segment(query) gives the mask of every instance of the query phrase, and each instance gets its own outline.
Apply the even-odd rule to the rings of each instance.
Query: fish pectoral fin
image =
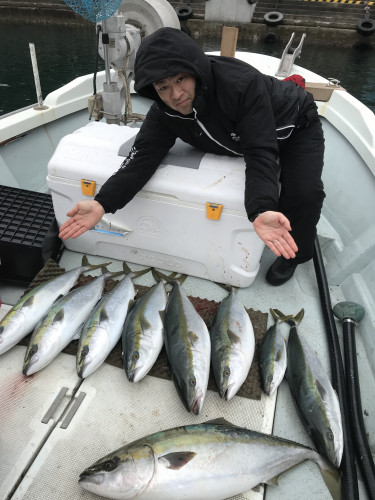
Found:
[[[145,316],[142,314],[139,319],[140,323],[140,325],[142,332],[148,332],[151,330],[152,326]]]
[[[187,452],[176,452],[165,455],[158,458],[158,462],[165,467],[169,469],[175,470],[179,470],[192,460],[196,456],[196,452],[185,451]]]
[[[34,301],[34,295],[30,296],[22,305],[22,308],[29,307],[31,307],[33,305]]]
[[[56,314],[53,319],[52,324],[54,324],[63,321],[64,317],[64,309],[60,309]]]
[[[58,302],[60,299],[64,297],[64,296],[65,295],[61,294],[55,299],[54,303]]]
[[[325,401],[327,400],[327,392],[325,388],[322,385],[318,379],[315,380],[315,385],[320,395],[322,400]]]
[[[218,418],[210,420],[204,423],[207,424],[212,424],[227,425],[235,427],[235,424],[227,420],[223,417],[218,417]]]
[[[195,343],[199,340],[199,336],[194,332],[193,331],[189,331],[188,334],[189,339],[192,346],[193,344],[193,347]]]
[[[103,308],[100,313],[99,318],[99,323],[107,322],[109,319],[107,312],[105,308]]]
[[[227,332],[228,337],[230,340],[232,344],[236,344],[240,342],[240,338],[236,333],[229,329]]]
[[[276,360],[277,362],[281,360],[280,359],[282,358],[282,351],[279,349],[276,354]]]

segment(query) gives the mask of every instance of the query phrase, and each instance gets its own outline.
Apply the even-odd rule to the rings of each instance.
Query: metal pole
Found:
[[[350,420],[348,402],[345,396],[345,378],[344,369],[339,340],[331,305],[330,294],[318,237],[316,237],[313,258],[324,320],[327,333],[327,339],[330,355],[332,382],[332,386],[336,391],[339,399],[342,419],[344,446],[342,461],[340,467],[341,472],[342,496],[343,500],[359,500],[359,495],[357,474],[354,456],[354,446],[353,441],[354,437],[351,432]]]
[[[108,40],[107,25],[107,21],[103,19],[102,23],[102,27],[103,31],[102,36],[103,49],[105,66],[106,81],[107,83],[111,83],[110,67],[109,63],[108,48]]]
[[[38,69],[37,60],[35,51],[35,47],[33,43],[29,43],[29,46],[32,63],[34,78],[37,96],[38,105],[33,109],[42,110],[48,108],[44,106],[43,105],[43,101],[41,88]]]
[[[361,470],[363,479],[366,487],[369,499],[375,499],[375,466],[368,440],[366,429],[363,417],[357,358],[357,353],[355,335],[355,328],[363,318],[365,311],[361,305],[354,302],[344,301],[335,305],[333,309],[334,315],[343,323],[343,332],[345,367],[346,373],[346,389],[349,405],[349,412],[352,431],[354,438],[354,445],[357,456],[357,462]]]

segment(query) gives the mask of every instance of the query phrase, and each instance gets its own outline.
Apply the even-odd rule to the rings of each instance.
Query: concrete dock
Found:
[[[239,27],[238,41],[279,40],[285,44],[289,40],[291,33],[295,32],[296,40],[306,33],[305,45],[337,46],[342,47],[364,46],[371,49],[375,43],[375,33],[370,33],[365,36],[358,31],[358,24],[368,19],[370,23],[375,25],[375,1],[353,0],[259,0],[255,2],[251,0],[168,0],[179,13],[185,6],[190,13],[189,19],[180,19],[181,23],[186,26],[194,38],[205,36],[221,38],[223,25]],[[61,0],[0,0],[0,22],[18,23],[68,24],[72,26],[94,26],[77,14]],[[263,16],[275,12],[282,15],[282,21],[276,25],[267,25]],[[242,2],[242,11],[246,15],[239,18],[246,22],[239,22],[233,14],[238,2]],[[220,6],[217,17],[212,16],[212,9],[216,9]]]

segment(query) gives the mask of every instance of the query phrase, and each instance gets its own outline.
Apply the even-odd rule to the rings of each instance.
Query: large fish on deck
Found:
[[[79,483],[85,490],[108,498],[122,500],[222,500],[245,492],[261,483],[277,483],[277,477],[285,471],[307,460],[312,460],[319,466],[324,480],[334,500],[342,499],[338,472],[313,449],[291,441],[233,426],[228,423],[217,423],[213,422],[174,428],[144,437],[109,454],[98,461],[81,473]]]
[[[287,352],[285,340],[281,332],[280,325],[280,321],[286,321],[294,317],[291,315],[278,317],[274,311],[270,309],[271,314],[273,318],[274,323],[267,331],[261,342],[260,349],[260,360],[259,360],[262,388],[265,393],[270,396],[276,391],[284,377],[287,365]]]
[[[102,298],[97,304],[84,325],[81,332],[77,352],[76,366],[78,377],[85,378],[94,372],[105,360],[120,339],[125,320],[128,313],[129,307],[136,295],[136,291],[132,280],[136,277],[149,272],[149,268],[142,271],[132,273],[128,266],[124,262],[123,266],[124,272],[112,274],[113,277],[118,274],[126,273],[126,277],[121,280],[107,293]]]
[[[108,265],[109,263],[94,265],[90,264],[86,256],[82,257],[82,265],[35,287],[19,300],[10,310],[0,322],[0,354],[4,353],[15,345],[27,335],[32,332],[40,320],[42,319],[58,298],[64,296],[74,285],[78,279],[81,273]]]
[[[286,377],[292,395],[300,414],[301,419],[314,444],[322,455],[326,456],[335,467],[340,467],[343,451],[343,434],[340,405],[337,395],[333,388],[326,372],[316,354],[304,338],[298,331],[295,321],[287,320],[291,326],[289,335],[287,348],[288,364],[286,372]]]
[[[174,384],[187,410],[197,415],[200,413],[206,395],[210,369],[211,345],[209,332],[205,323],[181,287],[179,282],[175,280],[171,281],[167,276],[160,275],[173,286],[168,298],[165,315],[165,346]]]
[[[138,299],[126,319],[122,335],[123,357],[124,367],[128,380],[135,383],[139,381],[148,373],[155,363],[162,349],[164,342],[164,317],[167,300],[167,294],[165,288],[165,281],[160,279],[158,283],[153,286]],[[175,277],[176,273],[173,273],[169,278]]]
[[[40,321],[33,332],[27,349],[25,355],[23,370],[23,375],[30,375],[40,370],[50,363],[69,343],[73,338],[79,334],[82,327],[94,307],[101,297],[103,291],[105,280],[113,274],[105,271],[102,275],[72,291],[55,303],[44,318]]]
[[[216,312],[211,325],[210,331],[212,351],[212,364],[215,380],[221,397],[228,401],[236,394],[246,379],[250,369],[254,355],[255,341],[253,326],[246,310],[238,298],[233,288],[228,296],[222,301]]]

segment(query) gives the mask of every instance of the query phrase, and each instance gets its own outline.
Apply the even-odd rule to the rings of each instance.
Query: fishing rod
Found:
[[[343,433],[344,446],[343,455],[340,467],[341,472],[342,494],[344,500],[355,500],[359,499],[358,483],[356,467],[354,456],[353,437],[351,433],[350,420],[348,405],[345,395],[345,376],[340,346],[330,298],[330,294],[318,237],[315,240],[313,259],[321,303],[326,329],[329,349],[331,368],[332,384],[337,393],[339,400],[341,412]]]

